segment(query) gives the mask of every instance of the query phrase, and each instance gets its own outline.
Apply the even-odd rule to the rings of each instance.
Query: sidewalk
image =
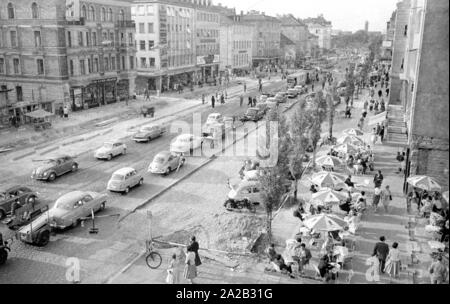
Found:
[[[424,230],[425,223],[421,219],[415,231],[415,241],[410,241],[409,230],[405,227],[410,219],[410,215],[406,211],[406,202],[402,191],[403,187],[403,175],[395,172],[399,169],[395,157],[399,148],[377,143],[373,149],[375,157],[375,170],[381,170],[384,176],[383,186],[390,185],[393,198],[387,214],[381,206],[376,213],[372,210],[368,210],[362,218],[360,227],[355,235],[356,245],[352,265],[353,275],[350,282],[358,284],[376,283],[369,274],[370,267],[365,262],[371,255],[375,244],[383,234],[386,238],[386,242],[391,246],[393,242],[398,242],[402,261],[403,269],[398,280],[392,280],[386,275],[381,276],[380,283],[404,283],[409,284],[413,283],[413,272],[418,271],[417,283],[430,283],[427,270],[431,262],[430,251],[428,243],[431,238]],[[279,251],[284,249],[286,239],[292,238],[299,230],[301,225],[298,219],[293,216],[293,208],[282,210],[274,220],[273,225],[274,239],[277,245],[281,247]],[[338,139],[342,135],[342,131],[347,128],[356,128],[357,121],[361,114],[364,97],[368,95],[367,89],[358,100],[355,100],[351,119],[339,118],[335,120],[333,131]],[[375,171],[364,175],[352,176],[352,180],[357,184],[369,186],[357,188],[361,191],[366,191],[369,206],[371,204],[373,192],[373,177]],[[306,175],[299,183],[299,193],[307,202],[310,198],[309,183],[306,179],[310,175]],[[342,282],[347,280],[350,271],[343,270],[340,274],[337,282]],[[417,258],[420,260],[419,264],[411,265],[411,256],[412,250],[416,251]],[[312,250],[313,256],[312,262],[317,263],[320,256],[317,250]],[[347,170],[338,170],[337,172],[343,174],[349,174]],[[367,143],[370,136],[369,132],[363,138]],[[320,151],[327,151],[330,146],[323,146]],[[372,129],[365,123],[365,131],[367,132]],[[345,108],[345,104],[338,107]],[[369,112],[368,117],[374,115]],[[328,130],[326,126],[322,130]]]

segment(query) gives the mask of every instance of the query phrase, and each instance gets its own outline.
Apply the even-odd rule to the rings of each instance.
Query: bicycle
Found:
[[[151,240],[146,242],[146,251],[147,253],[146,258],[146,262],[149,268],[153,269],[157,269],[162,263],[162,258],[160,254],[158,252],[154,251],[154,242]]]

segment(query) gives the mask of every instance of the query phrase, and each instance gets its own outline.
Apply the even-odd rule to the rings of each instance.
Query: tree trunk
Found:
[[[270,210],[271,211],[267,211],[267,238],[270,245],[272,242],[272,211]]]
[[[313,146],[313,158],[312,162],[313,162],[312,168],[315,169],[316,169],[316,152],[317,144],[316,142]]]

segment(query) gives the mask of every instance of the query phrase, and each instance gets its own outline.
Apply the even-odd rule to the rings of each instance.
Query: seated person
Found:
[[[317,186],[313,184],[312,186],[311,184],[310,191],[312,193],[317,193],[318,191],[316,187],[317,187]]]
[[[365,194],[365,191],[361,191],[360,195],[358,196],[357,201],[361,201],[360,200],[363,202],[364,206],[364,208],[366,207],[367,203],[367,198]]]
[[[327,238],[323,244],[322,247],[322,251],[328,252],[333,249],[334,241],[332,235],[329,233],[328,232]]]
[[[351,110],[350,106],[347,106],[345,110],[345,118],[351,118]]]
[[[312,257],[311,251],[310,250],[306,248],[306,244],[302,243],[300,247],[299,248],[297,256],[299,257],[299,271],[300,273],[304,273],[303,270],[305,266],[305,265],[309,264],[309,262]]]
[[[363,199],[361,198],[360,198],[351,206],[357,211],[355,212],[360,212],[364,210],[365,208],[365,204]]]
[[[334,230],[336,231],[330,231],[329,234],[332,239],[336,241],[341,241],[341,237],[339,235],[339,230]]]
[[[433,197],[432,202],[432,211],[437,213],[441,213],[442,209],[442,203],[439,196],[436,193]]]
[[[351,209],[351,195],[349,199],[348,197],[347,199],[344,203],[339,205],[339,207],[341,210],[347,212],[345,213],[349,213]]]
[[[427,199],[425,199],[423,203],[424,203],[420,210],[422,214],[422,216],[426,217],[429,216],[432,211],[433,204],[431,199],[432,198],[428,196]]]
[[[344,183],[348,185],[350,187],[354,187],[354,184],[351,180],[352,176],[351,178],[351,175],[348,175],[348,176]]]
[[[290,275],[292,278],[292,271],[291,266],[286,265],[284,261],[284,260],[280,254],[277,254],[275,258],[272,262],[280,269],[280,271],[286,270]]]
[[[275,246],[272,242],[272,245],[271,243],[267,250],[267,254],[270,260],[271,261],[272,261],[276,258],[277,254],[275,250]]]
[[[332,252],[328,252],[328,253],[321,257],[319,261],[318,270],[319,268],[320,275],[322,278],[326,278],[326,281],[329,281],[331,279],[335,279],[335,275],[328,275],[331,274],[330,271],[333,267],[334,266],[329,263],[335,262],[335,258],[333,257]]]

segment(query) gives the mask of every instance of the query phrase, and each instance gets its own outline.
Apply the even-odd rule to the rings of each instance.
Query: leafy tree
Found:
[[[309,132],[313,148],[313,166],[315,169],[316,151],[317,145],[321,138],[321,134],[322,130],[321,125],[325,120],[327,116],[327,103],[326,99],[320,90],[316,95],[314,102],[314,106],[309,110],[307,112],[307,116],[309,120],[310,124],[310,128]]]
[[[336,85],[333,83],[329,90],[329,92],[327,92],[326,98],[328,106],[329,118],[329,140],[333,140],[333,128],[334,122],[335,108],[334,103],[337,98],[338,101],[340,97],[338,96],[336,88]]]
[[[348,68],[345,76],[346,86],[345,97],[347,102],[347,100],[351,100],[351,104],[353,104],[353,96],[355,89],[355,84],[354,67],[352,64],[349,69]]]

